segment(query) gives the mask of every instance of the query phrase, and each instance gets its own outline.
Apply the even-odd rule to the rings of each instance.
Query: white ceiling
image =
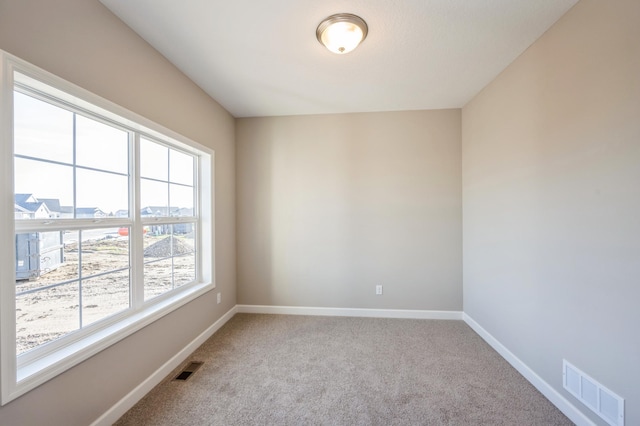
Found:
[[[252,0],[99,0],[236,117],[455,108],[463,106],[566,12],[578,0]],[[330,15],[344,12],[358,14],[368,23],[369,37],[354,51],[345,55],[332,54],[316,41],[315,30],[320,21]]]

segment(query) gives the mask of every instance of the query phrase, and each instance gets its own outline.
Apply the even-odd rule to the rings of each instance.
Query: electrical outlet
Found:
[[[381,285],[376,285],[376,295],[382,295],[383,293],[383,286]]]
[[[220,304],[221,302],[221,294],[219,291],[217,294],[217,303]]]

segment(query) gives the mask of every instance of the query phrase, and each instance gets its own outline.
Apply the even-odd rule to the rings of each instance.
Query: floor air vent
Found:
[[[563,387],[603,419],[611,426],[624,426],[624,399],[617,395],[571,364],[567,361],[563,360]]]
[[[202,362],[190,362],[174,379],[174,380],[181,381],[185,381],[189,379],[203,364]]]

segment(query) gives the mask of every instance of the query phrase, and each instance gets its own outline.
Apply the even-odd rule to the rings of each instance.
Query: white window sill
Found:
[[[34,359],[17,368],[16,386],[10,392],[7,399],[2,401],[3,405],[20,396],[130,335],[215,288],[215,284],[211,283],[193,285],[192,286],[149,306],[145,307],[129,316],[105,327],[55,351]]]

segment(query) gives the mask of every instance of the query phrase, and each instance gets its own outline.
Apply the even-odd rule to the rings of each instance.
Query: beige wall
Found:
[[[636,382],[640,375],[640,308],[640,3],[636,0],[582,0],[462,110],[463,161],[464,310],[541,377],[593,418],[590,411],[562,390],[561,371],[563,357],[626,399],[627,425],[640,425],[640,393]]]
[[[0,0],[0,48],[207,146],[215,149],[216,205],[216,276],[218,288],[223,294],[223,303],[217,306],[214,292],[211,292],[14,401],[0,408],[0,423],[4,425],[87,425],[96,419],[227,311],[235,304],[235,172],[234,121],[231,116],[96,0],[30,0],[10,1]]]
[[[443,310],[461,310],[461,217],[460,110],[429,111],[237,119],[238,303],[298,306]],[[384,296],[375,296],[375,284],[384,285]]]

